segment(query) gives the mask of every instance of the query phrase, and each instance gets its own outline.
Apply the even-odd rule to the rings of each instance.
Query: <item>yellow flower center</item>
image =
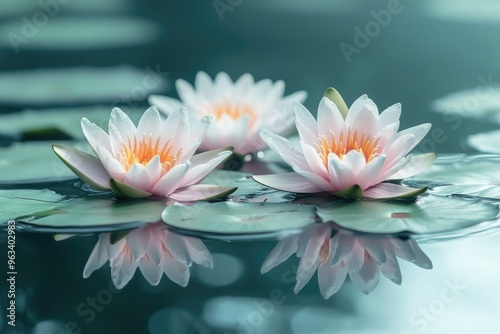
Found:
[[[233,105],[226,102],[214,106],[213,110],[212,115],[216,120],[219,120],[225,115],[229,117],[234,120],[236,120],[246,115],[248,116],[251,122],[255,117],[255,113],[253,108],[247,105],[243,104],[239,104]]]
[[[325,135],[321,135],[319,138],[319,144],[315,144],[316,150],[326,167],[328,164],[328,155],[331,153],[336,154],[341,160],[344,155],[353,150],[363,154],[367,164],[379,154],[380,145],[378,145],[380,138],[373,138],[365,132],[360,136],[357,130],[353,130],[349,129],[345,137],[342,130],[338,139],[335,134],[330,130],[330,139]]]
[[[147,137],[144,133],[142,139],[138,139],[135,135],[132,141],[130,137],[123,147],[123,152],[121,158],[121,163],[127,172],[135,162],[145,165],[151,161],[155,156],[159,156],[162,167],[162,174],[164,174],[177,164],[179,158],[182,152],[181,148],[177,152],[173,152],[170,144],[170,140],[160,146],[160,136],[154,142],[152,136]]]

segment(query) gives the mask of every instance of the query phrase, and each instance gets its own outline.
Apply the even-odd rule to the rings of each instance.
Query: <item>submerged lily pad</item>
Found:
[[[147,98],[149,94],[164,90],[167,86],[165,75],[156,68],[137,69],[127,66],[106,68],[93,68],[87,67],[52,69],[43,69],[24,71],[4,72],[0,77],[0,104],[29,106],[60,105],[78,103],[94,104],[101,102],[111,102],[115,105],[134,105]],[[35,38],[31,43],[39,38]]]
[[[180,229],[202,232],[221,234],[240,234],[263,233],[292,229],[300,229],[315,222],[314,206],[300,205],[285,203],[236,203],[232,202],[206,203],[199,202],[191,206],[187,206],[175,204],[166,208],[162,214],[162,219],[170,226]]]
[[[4,38],[0,39],[0,46],[5,47],[12,47],[10,42],[12,38],[17,42],[19,50],[26,49],[74,50],[105,49],[120,47],[125,47],[145,44],[155,40],[160,36],[160,28],[153,22],[135,18],[119,17],[105,17],[101,18],[95,17],[58,17],[50,18],[50,24],[45,25],[42,29],[38,29],[36,37],[25,41],[22,33],[24,28],[25,22],[18,19],[13,20],[0,25],[0,34],[10,38]]]
[[[427,234],[452,231],[487,221],[496,219],[499,212],[498,206],[487,204],[477,200],[471,200],[429,195],[421,197],[415,202],[386,202],[356,201],[352,202],[338,201],[317,207],[317,213],[324,222],[333,222],[344,228],[361,232],[385,234],[404,232]]]
[[[42,182],[61,181],[76,178],[76,175],[62,163],[52,150],[52,143],[46,142],[31,142],[29,143],[20,143],[4,148],[0,148],[0,184],[11,183],[25,183]],[[81,150],[90,151],[90,147],[85,143],[73,143],[72,147],[76,147]]]
[[[50,212],[39,212],[35,214],[42,217],[39,218],[26,220],[30,224],[44,227],[59,228],[64,228],[65,233],[79,231],[83,228],[102,228],[108,226],[120,224],[129,226],[134,223],[135,228],[145,223],[149,223],[161,221],[161,214],[166,205],[164,201],[140,200],[119,200],[109,197],[99,196],[101,197],[91,197],[70,199],[53,208]]]
[[[107,130],[111,109],[109,106],[95,106],[93,107],[75,108],[36,110],[28,110],[18,113],[0,115],[0,134],[20,137],[24,140],[36,133],[40,136],[44,136],[50,138],[51,134],[58,131],[73,139],[85,139],[81,126],[81,118],[85,117],[94,123]],[[137,124],[143,112],[137,109],[127,110],[127,115]]]
[[[0,211],[0,224],[5,223],[10,220],[25,216],[29,216],[37,212],[51,210],[61,204],[62,196],[46,189],[42,190],[24,189],[15,189],[13,190],[0,190],[0,207],[2,208]]]

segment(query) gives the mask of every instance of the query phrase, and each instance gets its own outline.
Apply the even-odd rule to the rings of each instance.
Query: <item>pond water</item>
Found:
[[[499,250],[500,162],[498,143],[500,120],[500,49],[491,39],[499,28],[500,7],[492,1],[439,0],[350,2],[332,1],[186,1],[171,3],[154,0],[70,1],[55,0],[23,5],[11,0],[0,5],[0,243],[2,251],[0,333],[180,333],[445,333],[498,332],[500,254]],[[192,84],[198,70],[214,76],[222,70],[235,79],[248,72],[258,79],[284,80],[287,95],[304,89],[309,95],[303,104],[314,114],[326,88],[334,85],[349,104],[366,92],[381,111],[398,101],[402,104],[401,129],[432,122],[432,129],[413,151],[417,153],[438,152],[434,165],[417,175],[394,182],[409,187],[428,189],[411,200],[374,201],[343,199],[329,195],[298,194],[272,189],[254,181],[252,175],[293,171],[275,152],[265,148],[244,160],[232,160],[239,170],[216,169],[201,183],[239,188],[225,197],[192,203],[174,203],[163,198],[121,199],[111,191],[97,191],[75,176],[54,153],[51,146],[56,143],[92,153],[79,123],[82,117],[106,129],[112,108],[121,107],[136,124],[149,105],[147,99],[152,93],[178,98],[175,81],[181,78]],[[299,142],[293,133],[290,141]]]

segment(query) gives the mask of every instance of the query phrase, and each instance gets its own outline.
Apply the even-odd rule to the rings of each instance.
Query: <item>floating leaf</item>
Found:
[[[231,202],[209,203],[199,202],[191,206],[186,206],[179,204],[175,204],[166,208],[162,215],[162,219],[169,225],[180,229],[203,232],[222,234],[241,234],[273,232],[290,229],[299,229],[315,222],[314,206],[296,205],[285,203],[237,203]]]
[[[426,234],[451,231],[495,219],[499,211],[497,206],[484,203],[478,200],[470,200],[429,195],[421,197],[415,202],[386,202],[356,201],[352,202],[340,201],[318,206],[317,213],[324,222],[333,222],[344,228],[362,232],[388,234],[403,232],[409,232]]]
[[[9,220],[16,219],[19,217],[30,216],[37,212],[51,210],[60,205],[60,203],[62,196],[46,189],[42,190],[24,189],[16,189],[14,190],[0,190],[0,207],[2,208],[0,211],[0,224],[5,223]]]
[[[145,223],[149,223],[161,221],[161,214],[166,205],[163,201],[141,200],[117,200],[113,198],[104,196],[95,197],[77,198],[68,200],[55,207],[56,211],[37,219],[31,219],[27,221],[30,224],[45,227],[60,228],[64,233],[77,232],[84,228],[102,228],[113,225],[127,225],[127,228],[137,227]]]
[[[75,174],[71,170],[65,166],[52,150],[52,142],[31,142],[29,143],[20,143],[4,148],[0,148],[0,184],[11,183],[22,183],[45,182],[66,180],[76,178]],[[71,146],[89,152],[91,148],[85,143],[81,143],[71,142]]]
[[[0,133],[5,135],[16,136],[23,140],[33,140],[56,139],[63,138],[64,135],[70,139],[85,139],[81,126],[81,118],[85,117],[95,124],[99,124],[106,130],[111,110],[110,106],[100,106],[97,107],[69,108],[65,109],[27,110],[22,112],[0,115]],[[142,114],[138,109],[127,110],[127,113],[136,124]]]

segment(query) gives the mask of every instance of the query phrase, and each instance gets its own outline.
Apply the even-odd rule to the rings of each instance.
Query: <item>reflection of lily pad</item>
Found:
[[[54,192],[47,190],[17,189],[13,190],[0,190],[0,207],[2,208],[0,211],[0,224],[5,223],[9,220],[24,216],[28,216],[36,212],[50,210],[59,205],[62,197]]]
[[[128,201],[115,200],[109,197],[104,197],[96,198],[88,197],[86,198],[78,198],[67,200],[56,207],[46,215],[42,213],[42,218],[27,221],[33,225],[56,228],[64,228],[65,233],[73,231],[77,231],[82,228],[100,228],[111,225],[134,223],[140,224],[161,221],[161,214],[166,205],[163,201],[140,200]]]
[[[125,66],[108,68],[83,68],[42,69],[36,70],[7,72],[0,75],[0,103],[11,105],[33,105],[37,106],[44,105],[60,105],[74,103],[94,104],[100,102],[111,102],[115,105],[134,105],[147,98],[149,94],[166,89],[166,83],[162,73],[157,73],[157,68],[149,68],[142,70]],[[31,43],[39,38],[35,38]]]
[[[435,233],[455,230],[483,222],[495,219],[499,211],[497,206],[484,203],[478,200],[469,200],[430,195],[421,197],[415,202],[381,202],[359,201],[352,202],[340,201],[318,207],[317,213],[324,222],[332,221],[345,228],[363,232],[388,234],[402,232],[425,233]]]
[[[80,124],[82,117],[86,117],[92,122],[106,129],[109,121],[111,108],[106,105],[101,107],[93,107],[66,109],[32,110],[27,110],[20,113],[16,113],[0,115],[0,134],[15,136],[19,136],[23,139],[33,137],[35,133],[46,138],[50,138],[51,132],[58,131],[74,139],[83,139],[85,138]],[[143,113],[135,109],[126,112],[136,124]]]
[[[44,142],[35,142],[33,143],[24,143],[18,144],[5,148],[0,148],[0,184],[5,183],[20,183],[58,181],[66,180],[76,178],[75,174],[62,163],[53,152],[51,146],[52,143]],[[85,144],[76,144],[72,146],[88,151],[91,149]]]
[[[274,232],[289,229],[299,229],[315,222],[314,207],[304,205],[300,206],[287,203],[235,203],[231,202],[209,203],[202,203],[200,202],[191,206],[185,206],[178,204],[173,205],[166,208],[162,215],[163,220],[170,226],[181,229],[203,232],[222,234],[241,234]]]

